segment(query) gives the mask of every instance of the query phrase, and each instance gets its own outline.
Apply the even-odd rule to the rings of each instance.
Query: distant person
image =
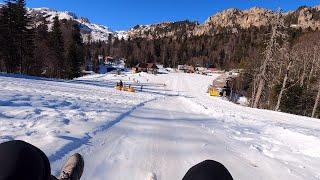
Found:
[[[83,157],[79,154],[75,154],[71,156],[63,167],[60,174],[59,179],[51,175],[51,170],[50,163],[45,153],[36,147],[28,143],[21,141],[10,141],[0,144],[0,180],[80,180],[84,170],[84,161]],[[233,179],[230,173],[221,163],[211,160],[207,160],[190,168],[182,180],[233,180]]]
[[[119,85],[122,89],[123,86],[123,84],[122,80],[120,80]]]
[[[143,85],[141,85],[141,93],[143,90]]]

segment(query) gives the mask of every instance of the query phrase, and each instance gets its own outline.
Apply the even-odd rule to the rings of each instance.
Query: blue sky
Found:
[[[89,0],[27,0],[27,7],[47,7],[58,10],[69,11],[76,13],[80,17],[87,17],[92,22],[105,25],[114,30],[125,30],[138,24],[148,24],[169,21],[184,20],[186,19],[199,21],[201,23],[205,21],[210,16],[218,12],[228,8],[233,8],[246,9],[255,6],[276,9],[280,7],[285,10],[295,9],[302,5],[314,6],[315,5],[320,5],[320,0]],[[0,0],[1,3],[4,0]]]

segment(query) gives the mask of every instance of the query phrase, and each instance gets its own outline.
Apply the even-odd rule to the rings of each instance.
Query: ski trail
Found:
[[[115,124],[106,131],[99,131],[85,144],[76,150],[85,156],[86,168],[82,179],[89,180],[100,180],[105,179],[116,180],[140,180],[153,178],[159,180],[171,180],[182,179],[184,175],[190,167],[206,159],[213,159],[221,162],[227,166],[233,173],[247,172],[244,178],[276,179],[276,176],[272,177],[260,177],[261,171],[267,171],[264,169],[252,169],[253,163],[243,156],[239,156],[239,152],[235,149],[230,150],[228,143],[230,143],[223,131],[223,127],[217,126],[214,132],[206,129],[201,125],[215,120],[205,115],[190,111],[191,107],[182,97],[166,97],[168,98],[154,100],[136,108],[130,113],[125,116],[119,123]],[[54,163],[54,168],[56,172],[63,162],[63,160],[59,160]],[[239,164],[234,164],[235,159]]]
[[[149,100],[132,107],[129,111],[125,112],[115,119],[111,121],[108,121],[104,124],[98,127],[91,133],[86,133],[84,137],[82,138],[75,138],[64,136],[58,136],[58,138],[66,139],[67,140],[71,141],[71,142],[65,145],[56,152],[53,154],[49,156],[49,160],[54,163],[56,161],[61,159],[71,152],[79,148],[83,145],[84,145],[88,144],[91,139],[98,133],[101,132],[106,131],[113,126],[118,123],[135,110],[140,107],[144,106],[144,104],[156,100],[156,98]]]
[[[146,179],[151,177],[158,180],[165,179],[181,179],[189,167],[209,157],[200,152],[203,144],[202,140],[187,134],[191,132],[201,133],[201,127],[192,125],[198,120],[203,121],[205,117],[197,115],[192,115],[187,118],[185,114],[187,109],[178,98],[174,97],[168,98],[149,102],[137,107],[108,129],[103,128],[78,149],[75,150],[81,153],[85,156],[86,167],[83,179],[138,179],[136,180]],[[53,163],[57,175],[58,167],[64,162],[61,158]],[[175,109],[168,109],[168,107],[178,107]]]

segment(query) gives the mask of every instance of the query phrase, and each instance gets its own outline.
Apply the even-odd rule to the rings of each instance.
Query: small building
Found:
[[[177,69],[180,71],[184,71],[183,72],[186,70],[186,65],[178,65]]]
[[[168,74],[169,73],[168,69],[164,67],[165,66],[161,64],[157,64],[158,69],[157,72],[159,74]]]
[[[178,65],[178,70],[183,72],[186,73],[195,73],[195,67],[194,66],[184,65]]]
[[[164,65],[160,64],[156,64],[156,65],[158,68],[159,69],[164,69]]]
[[[207,71],[208,75],[209,73],[220,74],[224,74],[225,72],[225,70],[221,70],[217,68],[208,68]]]
[[[110,56],[106,56],[104,59],[104,64],[107,65],[112,65],[114,63],[115,59],[114,58]]]
[[[159,69],[155,63],[139,63],[139,64],[132,68],[132,69],[134,73],[145,72],[149,73],[156,74],[158,70]]]
[[[152,63],[147,63],[147,71],[148,73],[157,74],[158,73],[158,69],[159,69],[157,65],[158,64]]]
[[[136,67],[132,67],[132,73],[139,73],[139,68],[135,66]]]
[[[122,58],[108,56],[104,58],[104,64],[109,67],[112,67],[116,69],[124,70],[125,68],[126,59]]]
[[[99,73],[102,74],[108,73],[113,71],[116,72],[125,71],[125,67],[126,59],[122,58],[108,56],[104,57],[101,55],[100,54],[98,58],[99,60]]]
[[[102,55],[98,55],[98,59],[99,65],[104,63],[104,57]]]
[[[142,72],[146,72],[149,70],[147,69],[148,67],[147,63],[140,63],[135,66],[136,72],[137,73]]]

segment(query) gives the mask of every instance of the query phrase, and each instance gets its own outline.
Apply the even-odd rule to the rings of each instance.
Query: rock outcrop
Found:
[[[223,28],[227,29],[231,32],[236,33],[238,32],[239,28],[246,29],[252,27],[256,27],[269,26],[273,19],[276,18],[277,12],[262,8],[254,7],[247,10],[232,9],[228,9],[222,12],[216,14],[208,18],[203,24],[199,24],[195,22],[186,21],[166,23],[155,24],[146,26],[137,26],[133,28],[128,31],[128,36],[135,38],[139,37],[142,38],[156,38],[172,36],[178,35],[184,32],[186,36],[212,35],[216,33],[219,33],[218,29]],[[320,29],[320,5],[315,7],[301,7],[294,11],[283,13],[281,17],[285,19],[285,21],[289,27],[294,28],[300,28],[305,29],[310,28],[314,30]]]

